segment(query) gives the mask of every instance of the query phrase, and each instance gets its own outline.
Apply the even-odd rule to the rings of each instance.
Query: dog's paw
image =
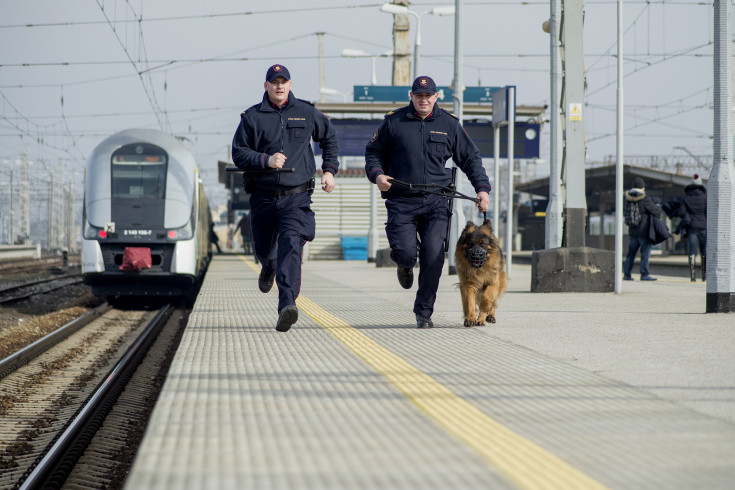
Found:
[[[490,323],[496,323],[496,319],[495,319],[494,315],[490,315],[487,317],[487,321]]]
[[[475,320],[465,319],[464,322],[464,327],[468,327],[467,328],[475,326],[476,324]]]

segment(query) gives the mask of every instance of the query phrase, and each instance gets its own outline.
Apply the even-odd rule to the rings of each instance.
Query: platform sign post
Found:
[[[500,127],[508,125],[507,151],[508,169],[507,191],[506,230],[504,248],[506,259],[506,275],[511,278],[513,238],[513,172],[514,150],[514,136],[516,105],[515,86],[507,86],[497,90],[493,94],[493,124],[495,144],[494,149],[494,174],[495,194],[494,199],[496,223],[494,230],[497,235],[499,231],[499,191],[499,153]]]

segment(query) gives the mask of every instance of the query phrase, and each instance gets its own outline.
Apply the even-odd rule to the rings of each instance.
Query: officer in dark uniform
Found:
[[[477,148],[454,115],[439,108],[437,104],[438,96],[435,83],[430,77],[420,76],[413,82],[409,105],[388,114],[367,145],[365,170],[369,180],[379,187],[387,209],[386,233],[391,249],[391,256],[398,266],[398,281],[403,288],[410,289],[413,283],[413,270],[418,258],[420,263],[419,284],[413,309],[419,329],[433,327],[431,318],[444,262],[444,242],[447,237],[447,224],[450,217],[447,197],[425,193],[389,182],[392,178],[411,184],[435,184],[446,186],[451,185],[451,170],[444,165],[450,157],[467,176],[477,193],[479,211],[488,210],[490,184]]]
[[[281,172],[264,172],[256,174],[245,174],[251,212],[251,222],[255,253],[262,266],[258,281],[259,289],[266,294],[272,288],[274,277],[278,285],[279,294],[277,330],[285,332],[298,320],[298,311],[295,302],[300,290],[303,245],[315,237],[315,217],[310,207],[316,166],[310,138],[319,143],[323,154],[321,186],[325,192],[331,192],[335,186],[334,176],[338,170],[338,140],[336,132],[329,119],[309,102],[295,98],[291,92],[292,84],[290,74],[285,66],[276,63],[267,70],[263,100],[243,113],[232,142],[232,158],[236,166],[245,170],[294,169],[293,173]]]

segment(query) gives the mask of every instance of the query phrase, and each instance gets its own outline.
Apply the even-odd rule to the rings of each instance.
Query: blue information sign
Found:
[[[374,131],[380,126],[381,120],[331,119],[339,137],[340,155],[345,156],[364,156],[366,144],[371,140]],[[536,123],[516,122],[514,136],[514,157],[520,159],[535,159],[540,157],[540,124]],[[463,126],[480,151],[481,155],[486,158],[493,158],[494,131],[490,122],[465,122]],[[501,158],[507,158],[507,126],[501,128],[500,134],[501,140]],[[317,143],[314,147],[315,154],[320,154],[321,150]]]
[[[360,85],[353,87],[353,97],[355,102],[408,102],[411,86],[390,86]],[[477,87],[473,86],[465,88],[463,99],[463,103],[492,103],[492,94],[501,87]],[[437,90],[440,102],[448,102],[452,101],[453,92],[451,88],[447,86],[438,86]]]

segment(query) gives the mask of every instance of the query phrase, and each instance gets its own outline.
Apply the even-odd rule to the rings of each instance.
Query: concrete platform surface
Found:
[[[382,489],[595,488],[650,489],[732,488],[735,476],[735,315],[705,313],[705,284],[663,275],[657,282],[624,282],[624,293],[530,293],[530,266],[514,263],[510,286],[497,311],[497,324],[464,329],[456,276],[443,275],[431,329],[417,330],[412,309],[416,286],[406,291],[398,285],[395,270],[357,261],[312,261],[304,264],[299,319],[287,333],[275,332],[277,292],[259,293],[257,285],[258,266],[245,257],[220,254],[211,265],[125,488]]]

